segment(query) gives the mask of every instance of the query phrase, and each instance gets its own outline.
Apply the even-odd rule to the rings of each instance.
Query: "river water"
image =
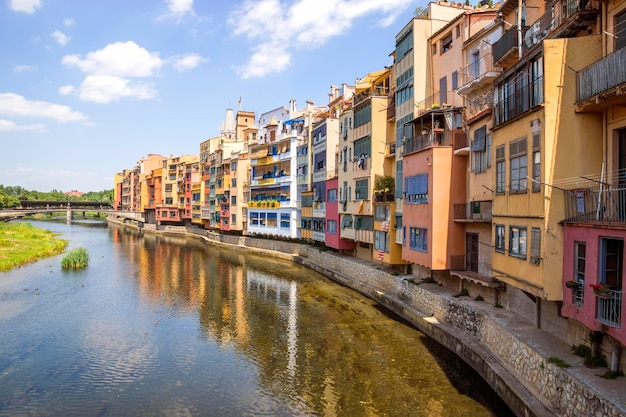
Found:
[[[197,239],[146,234],[95,221],[31,222],[35,225],[55,231],[70,241],[69,249],[85,247],[91,256],[88,268],[79,271],[61,270],[62,254],[0,275],[0,416],[412,416],[439,417],[512,415],[482,380],[452,354],[361,295],[293,263],[214,248]]]

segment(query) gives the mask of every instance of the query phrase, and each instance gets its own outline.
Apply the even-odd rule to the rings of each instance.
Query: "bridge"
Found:
[[[0,210],[0,221],[7,221],[20,218],[31,215],[40,214],[48,214],[61,212],[65,212],[68,219],[73,218],[75,212],[82,212],[84,217],[86,212],[95,213],[99,216],[106,215],[113,212],[111,204],[107,202],[68,201],[27,200],[20,200],[20,207],[9,209]]]

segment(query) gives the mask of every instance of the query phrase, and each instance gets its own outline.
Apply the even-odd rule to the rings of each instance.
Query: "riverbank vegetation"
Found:
[[[61,253],[67,247],[68,241],[56,237],[59,235],[50,231],[34,227],[30,223],[24,222],[16,222],[4,223],[0,222],[0,271],[5,271],[51,256]]]
[[[66,255],[64,257],[61,264],[63,269],[76,269],[85,268],[88,264],[89,256],[87,251],[84,247],[80,247],[71,251]]]
[[[43,192],[25,189],[19,186],[5,186],[0,183],[0,209],[5,208],[20,207],[20,200],[31,200],[64,201],[68,201],[69,196],[61,191],[53,190],[49,192]],[[71,201],[90,201],[107,202],[112,205],[114,196],[113,189],[94,192],[85,192],[79,197],[72,196]]]

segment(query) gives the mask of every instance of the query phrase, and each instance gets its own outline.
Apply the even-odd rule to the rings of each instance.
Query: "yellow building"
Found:
[[[599,3],[591,0],[586,9],[565,0],[549,3],[537,0],[525,4],[510,0],[503,3],[500,9],[504,34],[492,46],[494,65],[503,68],[503,73],[494,83],[494,123],[492,136],[495,155],[493,162],[494,171],[493,234],[493,274],[508,285],[503,301],[505,306],[527,317],[533,317],[537,326],[548,329],[557,336],[566,339],[567,323],[559,315],[559,304],[562,300],[562,271],[563,229],[559,223],[564,219],[564,194],[554,185],[561,180],[576,178],[596,170],[602,160],[602,148],[585,146],[591,136],[602,133],[601,118],[576,114],[574,107],[576,100],[576,69],[582,68],[593,61],[594,53],[580,53],[598,48],[598,37],[586,35],[599,32]]]

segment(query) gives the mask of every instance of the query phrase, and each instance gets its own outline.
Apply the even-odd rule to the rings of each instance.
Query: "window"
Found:
[[[173,198],[169,197],[168,196],[165,200],[165,204],[168,205],[172,205],[173,203]]]
[[[354,152],[355,158],[359,158],[363,157],[368,158],[371,154],[371,137],[369,135],[354,141]]]
[[[440,103],[438,104],[442,104],[447,103],[447,77],[445,76],[439,80],[440,87],[439,96]]]
[[[533,143],[532,166],[532,179],[533,177],[532,190],[534,192],[539,192],[541,183],[541,164],[540,141],[540,133],[533,133]]]
[[[406,32],[402,33],[398,38],[396,42],[396,60],[399,61],[405,56],[413,49],[413,33],[412,28]]]
[[[356,180],[355,185],[355,198],[358,200],[367,200],[368,198],[368,189],[369,191],[368,182],[368,178],[364,179]]]
[[[231,214],[231,225],[236,225],[236,214]]]
[[[327,202],[333,202],[333,203],[337,201],[337,189],[329,189],[327,192]]]
[[[257,212],[251,212],[250,215],[250,220],[251,218],[250,224],[253,225],[259,225],[259,213]]]
[[[327,233],[329,234],[333,234],[333,235],[337,233],[337,221],[335,220],[328,220],[327,223]]]
[[[505,158],[505,146],[501,145],[496,148],[496,194],[503,194],[505,191],[505,167],[506,163]]]
[[[237,186],[237,179],[235,178],[231,178],[231,188],[236,188]]]
[[[354,111],[354,128],[361,126],[371,121],[371,101],[367,100],[364,105],[362,105]]]
[[[615,16],[615,25],[613,29],[613,34],[624,34],[626,31],[626,12],[623,12]],[[626,36],[616,36],[614,40],[615,44],[614,50],[616,51],[626,46]]]
[[[420,174],[404,178],[404,198],[406,203],[411,204],[424,204],[428,203],[428,174]]]
[[[231,162],[231,171],[236,171],[237,169],[237,162]]]
[[[496,224],[495,227],[495,251],[497,252],[504,253],[505,251],[505,226],[501,224]]]
[[[452,33],[450,33],[444,37],[441,42],[441,52],[442,54],[448,51],[452,48]]]
[[[527,189],[527,142],[526,137],[513,141],[509,144],[510,166],[510,193],[525,193]]]
[[[428,248],[427,237],[427,229],[423,228],[419,228],[411,227],[410,230],[410,243],[409,245],[411,249],[420,251],[427,252]]]
[[[584,288],[586,268],[586,242],[574,242],[574,279],[578,284],[578,288],[573,293],[573,302],[582,305],[584,302]]]
[[[599,282],[604,284],[614,290],[618,290],[622,288],[621,282],[622,280],[622,269],[623,261],[622,257],[623,251],[623,242],[621,239],[607,238],[601,238],[600,274],[599,278]]]
[[[376,205],[375,208],[375,220],[378,221],[389,221],[390,217],[390,206],[388,205]]]
[[[486,171],[487,165],[486,138],[487,140],[486,131],[486,124],[475,131],[471,149],[472,153],[472,160],[473,164],[472,168],[475,173],[481,173]]]
[[[471,55],[471,75],[474,80],[480,76],[480,56],[479,51],[473,51]]]
[[[270,227],[277,227],[277,213],[273,212],[269,212],[271,213],[267,213],[267,226]]]
[[[389,253],[390,237],[388,232],[379,231],[375,231],[374,240],[374,249],[378,251],[382,251],[388,253]]]
[[[523,227],[514,226],[510,226],[509,231],[509,255],[526,259],[526,253],[527,229]]]
[[[539,264],[541,257],[541,232],[540,228],[533,227],[531,230],[531,239],[530,258],[530,262],[535,265]]]
[[[290,217],[289,213],[281,213],[280,220],[280,227],[283,228],[290,228]]]
[[[171,192],[172,190],[172,184],[166,184],[165,187],[165,192]]]
[[[452,90],[456,90],[458,87],[458,73],[457,71],[453,71],[451,75]]]

